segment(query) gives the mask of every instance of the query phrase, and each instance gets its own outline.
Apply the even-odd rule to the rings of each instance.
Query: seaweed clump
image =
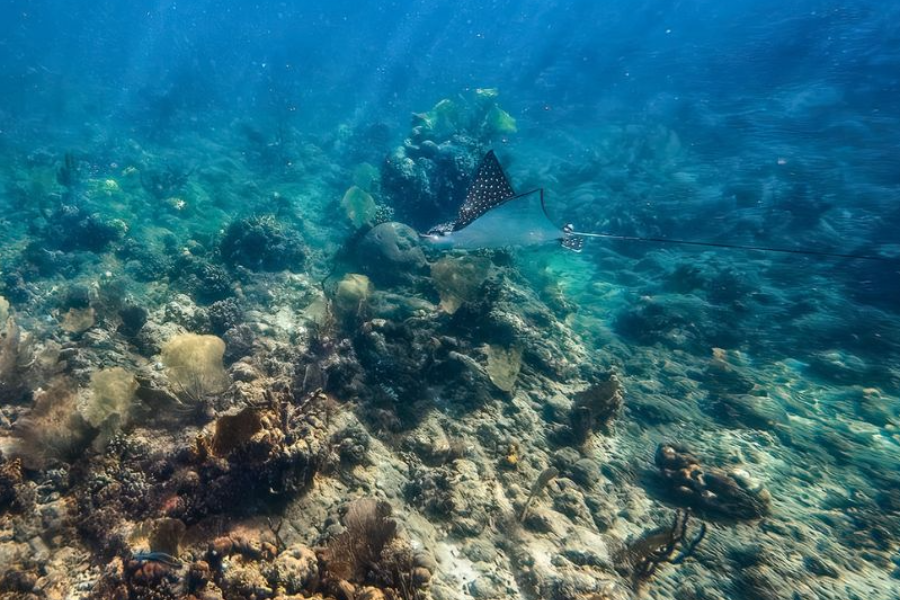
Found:
[[[304,245],[298,233],[279,224],[273,215],[261,215],[233,221],[227,228],[219,247],[223,261],[230,266],[240,266],[256,271],[275,271],[296,268],[303,263],[305,256]]]

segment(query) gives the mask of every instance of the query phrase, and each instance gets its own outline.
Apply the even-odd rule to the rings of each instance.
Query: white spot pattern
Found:
[[[483,158],[478,168],[473,182],[468,191],[466,199],[461,208],[453,229],[457,231],[465,227],[490,210],[504,203],[515,196],[515,192],[501,166],[493,150],[490,150]]]

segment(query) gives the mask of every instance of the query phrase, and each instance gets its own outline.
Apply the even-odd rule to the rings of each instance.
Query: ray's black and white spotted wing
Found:
[[[454,230],[458,231],[471,223],[490,210],[502,204],[516,195],[493,150],[491,150],[483,158],[478,168],[473,182],[468,191],[465,201],[460,209],[458,217],[454,225]]]

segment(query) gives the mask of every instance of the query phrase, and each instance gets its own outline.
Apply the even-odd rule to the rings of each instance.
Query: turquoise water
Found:
[[[900,598],[900,208],[900,8],[875,2],[539,2],[247,3],[41,3],[12,0],[0,7],[0,594],[12,598],[455,598],[501,599],[698,598]],[[502,190],[497,208],[477,193],[478,219],[460,210],[490,149],[505,173],[484,180]],[[434,240],[419,235],[449,221],[459,229]],[[575,253],[565,224],[590,236]],[[680,240],[736,247],[694,246],[660,241]]]

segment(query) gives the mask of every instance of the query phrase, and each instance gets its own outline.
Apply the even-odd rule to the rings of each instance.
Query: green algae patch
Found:
[[[374,221],[377,210],[376,204],[372,196],[356,185],[346,191],[341,201],[341,205],[351,223],[357,228],[369,225]]]
[[[229,380],[223,366],[223,358],[225,350],[225,342],[216,336],[187,333],[173,337],[162,349],[161,357],[169,380],[176,388],[179,394],[190,400],[198,401],[204,396],[223,392],[228,386]]]
[[[485,117],[484,128],[489,132],[504,135],[513,134],[517,132],[516,120],[507,112],[495,105],[490,110]]]

